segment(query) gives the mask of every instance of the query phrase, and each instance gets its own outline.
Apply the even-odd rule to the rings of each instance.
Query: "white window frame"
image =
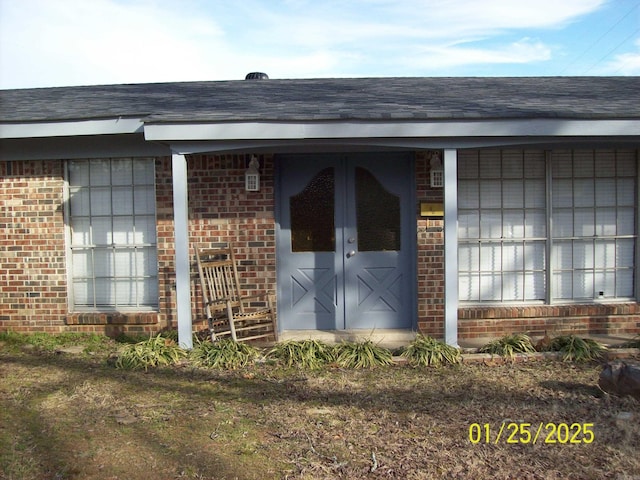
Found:
[[[157,218],[155,182],[155,163],[154,158],[115,158],[68,160],[64,166],[64,203],[68,300],[68,304],[70,312],[142,312],[157,311],[159,303],[157,249]],[[85,163],[91,167],[93,161],[95,166],[100,162],[109,164],[109,179],[99,185],[70,185],[72,163]],[[91,199],[91,189],[109,190],[110,205],[106,214],[96,214],[91,210],[93,202],[89,200],[87,207],[89,211],[72,217],[72,198],[73,192],[85,191]],[[131,183],[113,184],[113,165],[119,161],[131,161]],[[124,193],[130,193],[130,213],[114,214],[115,199],[119,190]],[[74,252],[87,251],[91,268],[85,276],[76,273],[84,267],[74,268]],[[78,243],[72,226],[76,220],[84,220],[88,222],[89,241]],[[133,179],[136,162],[150,162],[151,178],[142,182]],[[87,302],[79,303],[75,293],[75,280],[87,278]],[[95,243],[93,237],[98,219],[109,225],[105,242]],[[151,188],[151,193],[147,192],[145,206],[140,208],[141,212],[136,213],[136,187]],[[96,252],[102,254],[109,259],[107,269],[111,269],[110,274],[100,275],[95,263]],[[135,301],[118,303],[118,293],[117,280],[135,292],[128,295]],[[118,256],[129,256],[130,274],[118,274],[118,265],[116,260]],[[117,232],[114,227],[114,222],[128,220],[134,229]],[[113,291],[109,293],[99,292],[96,282],[99,277]],[[136,219],[146,219],[146,230],[135,232]],[[100,297],[110,297],[114,302],[100,302]],[[147,293],[141,293],[138,289],[141,281]]]

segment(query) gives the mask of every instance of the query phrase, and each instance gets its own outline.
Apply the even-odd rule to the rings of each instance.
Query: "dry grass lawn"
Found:
[[[119,371],[107,363],[108,352],[92,354],[47,353],[33,349],[0,348],[0,477],[4,479],[94,479],[366,479],[640,479],[640,403],[633,399],[610,397],[596,387],[600,368],[597,364],[577,365],[551,361],[500,366],[468,365],[436,369],[396,366],[359,371],[328,368],[318,371],[291,370],[273,365],[261,365],[238,371],[197,370],[189,366],[145,371]],[[547,424],[577,424],[572,444],[561,429],[554,435],[563,442],[545,443],[554,439]],[[470,442],[470,425],[479,423],[483,432],[477,443]],[[526,443],[526,423],[530,423],[532,438],[542,423],[536,444]],[[581,429],[583,424],[593,424],[593,442]],[[521,429],[507,444],[510,423]],[[497,445],[494,441],[503,422],[506,427]],[[490,443],[486,441],[484,423],[489,425]]]

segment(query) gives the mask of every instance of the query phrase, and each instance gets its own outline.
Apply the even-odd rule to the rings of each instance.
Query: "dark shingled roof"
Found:
[[[126,117],[142,118],[151,122],[287,121],[384,120],[423,120],[549,118],[578,119],[640,119],[640,77],[472,77],[436,78],[362,78],[338,79],[254,80],[142,84],[7,90],[0,90],[0,122],[58,121]]]

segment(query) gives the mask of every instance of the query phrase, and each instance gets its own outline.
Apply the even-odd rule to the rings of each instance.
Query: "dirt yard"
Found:
[[[0,476],[3,480],[120,479],[432,479],[640,479],[640,401],[610,396],[597,389],[600,366],[542,362],[495,366],[466,365],[436,369],[396,366],[359,371],[330,368],[319,371],[288,370],[272,365],[261,365],[238,371],[196,370],[189,366],[145,371],[119,371],[107,363],[107,353],[46,353],[33,349],[9,349],[0,345]]]

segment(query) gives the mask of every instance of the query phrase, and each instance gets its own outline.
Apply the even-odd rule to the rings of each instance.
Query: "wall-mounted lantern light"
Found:
[[[260,164],[258,159],[254,154],[250,161],[247,169],[245,173],[245,191],[260,191],[260,175],[259,170]]]
[[[430,183],[431,187],[442,188],[444,184],[444,174],[442,162],[439,152],[433,152],[431,156],[430,165]]]

